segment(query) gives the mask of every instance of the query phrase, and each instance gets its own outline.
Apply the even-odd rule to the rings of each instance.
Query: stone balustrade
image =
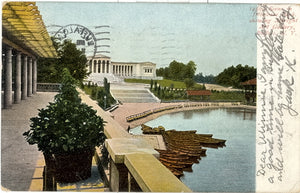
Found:
[[[40,92],[58,92],[60,87],[60,84],[58,83],[37,83],[37,91]]]
[[[96,102],[90,99],[83,91],[79,90],[82,101],[97,110],[97,114],[103,118],[105,122],[104,132],[107,138],[105,145],[110,155],[109,180],[109,187],[112,192],[127,191],[164,192],[191,192],[191,190],[176,177],[165,167],[161,164],[157,158],[160,155],[143,139],[138,139],[134,138],[128,133],[108,114],[99,107]]]

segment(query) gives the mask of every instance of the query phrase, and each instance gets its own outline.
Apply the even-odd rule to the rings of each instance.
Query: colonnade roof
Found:
[[[7,2],[2,8],[2,31],[3,29],[2,39],[3,43],[5,43],[17,49],[19,48],[32,55],[38,57],[52,58],[57,57],[57,54],[52,41],[47,31],[37,6],[35,2]]]

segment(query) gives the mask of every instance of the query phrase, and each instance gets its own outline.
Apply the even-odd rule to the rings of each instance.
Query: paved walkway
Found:
[[[30,145],[26,142],[22,134],[29,129],[30,122],[29,119],[34,116],[38,115],[38,109],[46,107],[47,103],[53,100],[56,93],[52,92],[38,92],[37,94],[27,98],[26,100],[22,100],[20,104],[14,104],[11,109],[2,109],[1,112],[1,185],[4,191],[6,189],[13,191],[28,191],[30,186],[38,158],[40,154],[36,146]]]

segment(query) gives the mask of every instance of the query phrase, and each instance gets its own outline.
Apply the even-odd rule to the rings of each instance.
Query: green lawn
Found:
[[[180,89],[184,88],[185,89],[186,87],[184,82],[176,81],[165,79],[161,80],[157,80],[158,84],[162,87],[171,87],[171,85],[172,83],[174,87],[172,88],[176,88]],[[137,79],[126,79],[123,81],[130,83],[137,83],[150,84],[151,80]],[[155,83],[155,80],[154,81]]]
[[[222,100],[231,101],[244,101],[245,99],[245,94],[241,92],[232,92],[234,91],[228,92],[223,91],[219,92],[213,92],[211,96],[210,95],[210,100],[213,101],[224,101]]]
[[[210,97],[210,101],[243,101],[245,100],[245,96],[243,92],[229,91],[230,92],[221,91],[219,92],[212,92],[212,94]],[[170,87],[172,83],[174,87],[174,88],[181,89],[186,89],[185,83],[183,82],[165,79],[163,80],[157,80],[158,84],[162,86],[160,87]],[[162,99],[165,100],[175,100],[173,99],[180,100],[185,100],[186,98],[180,95],[184,95],[181,93],[181,94],[173,92],[165,95],[172,95],[167,98],[163,98],[160,96],[158,96],[158,93],[153,90],[152,91],[157,97]],[[136,79],[125,79],[125,82],[132,83],[137,83],[150,84],[150,80]]]

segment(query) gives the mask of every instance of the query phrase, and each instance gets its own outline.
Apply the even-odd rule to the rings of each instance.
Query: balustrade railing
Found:
[[[37,83],[37,91],[40,92],[58,92],[61,84],[57,83]]]

